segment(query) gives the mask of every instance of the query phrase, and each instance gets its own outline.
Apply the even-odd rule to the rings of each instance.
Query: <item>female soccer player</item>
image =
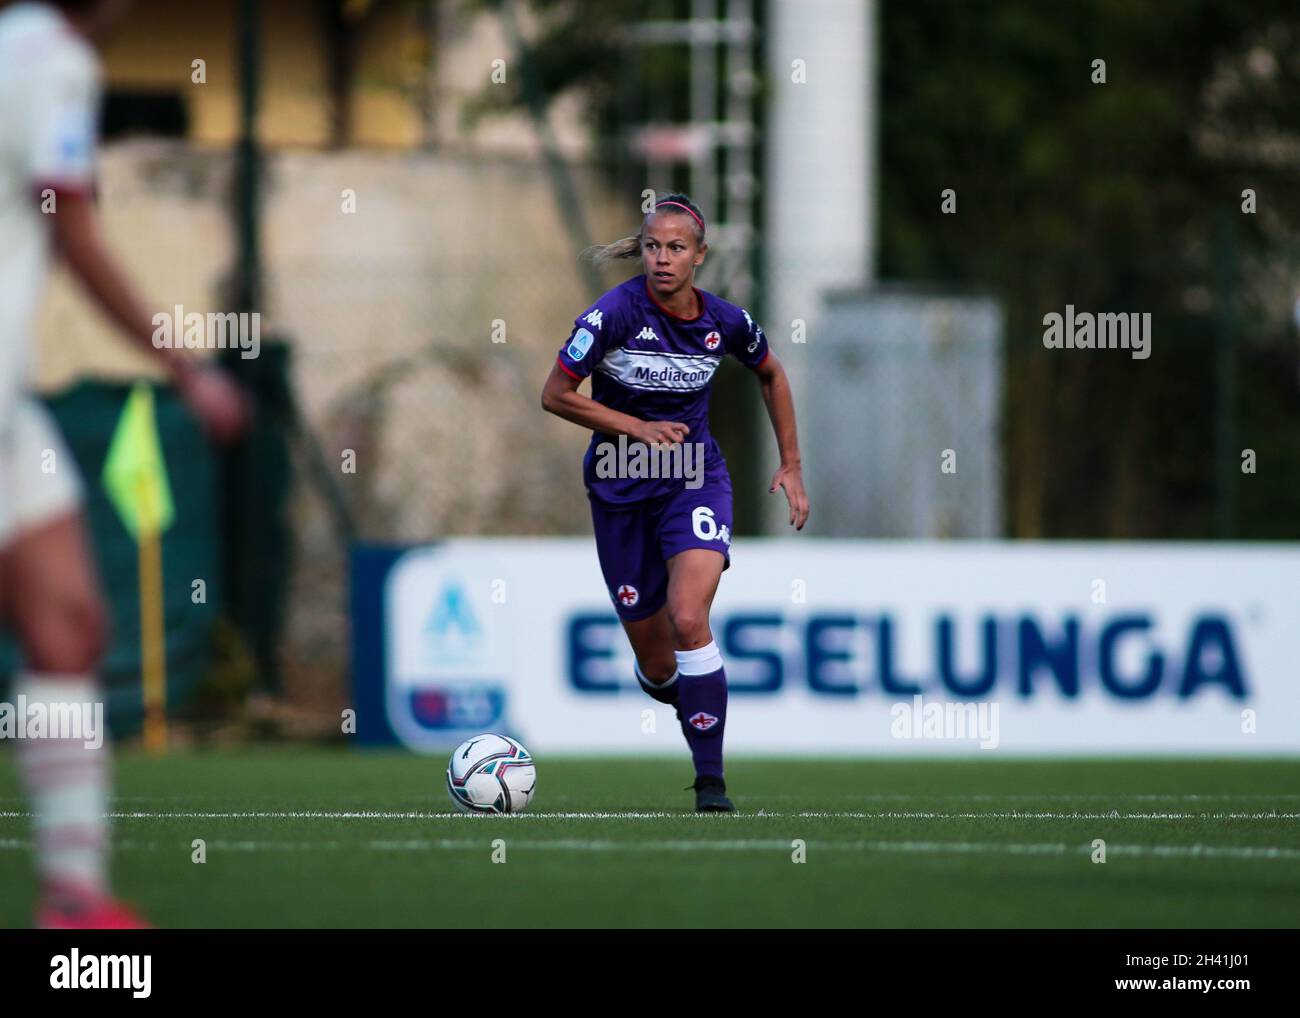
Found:
[[[640,257],[644,272],[609,291],[579,317],[545,384],[541,403],[546,410],[594,432],[583,466],[600,563],[609,593],[634,651],[636,676],[643,690],[655,700],[675,707],[694,760],[697,812],[733,811],[725,789],[722,749],[727,700],[725,669],[709,626],[709,612],[722,572],[729,567],[733,496],[725,461],[708,428],[710,380],[727,352],[756,373],[780,451],[780,464],[768,491],[785,490],[792,525],[801,530],[810,510],[802,479],[793,403],[787,377],[761,330],[745,310],[694,286],[694,274],[707,254],[703,214],[684,194],[669,194],[645,217],[640,233],[596,250],[596,261]],[[594,372],[590,398],[577,392],[581,380]]]

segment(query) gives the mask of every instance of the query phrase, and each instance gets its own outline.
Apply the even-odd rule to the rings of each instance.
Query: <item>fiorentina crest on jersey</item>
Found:
[[[721,342],[721,337],[718,331],[712,331],[707,334],[704,341],[707,349],[711,351],[716,350]]]
[[[691,716],[687,722],[698,731],[705,731],[711,728],[717,724],[719,719],[715,716],[706,712],[700,711]]]

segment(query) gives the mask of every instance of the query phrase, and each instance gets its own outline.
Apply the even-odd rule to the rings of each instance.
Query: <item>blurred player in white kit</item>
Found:
[[[102,242],[94,206],[94,166],[102,71],[95,47],[129,8],[129,0],[69,0],[50,3],[13,2],[0,7],[0,626],[12,631],[23,654],[10,699],[70,710],[98,699],[97,674],[106,639],[106,613],[88,545],[80,478],[52,418],[25,392],[40,300],[52,259],[59,257],[113,324],[163,363],[189,407],[219,442],[237,436],[247,418],[246,400],[222,374],[195,365],[177,351],[154,348],[152,316]],[[39,894],[36,924],[56,928],[128,928],[148,925],[130,908],[112,896],[107,880],[109,767],[108,748],[69,738],[14,739],[17,763],[33,810]]]

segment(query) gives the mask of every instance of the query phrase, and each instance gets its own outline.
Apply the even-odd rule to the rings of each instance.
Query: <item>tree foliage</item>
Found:
[[[1290,315],[1296,284],[1300,203],[1300,7],[1276,0],[1245,4],[1204,0],[1094,0],[1070,4],[1030,0],[919,0],[882,6],[882,271],[893,278],[936,280],[988,290],[1002,298],[1008,317],[1006,452],[1009,530],[1023,536],[1211,537],[1218,497],[1237,497],[1242,535],[1295,536],[1300,499],[1297,475],[1295,352]],[[1140,362],[1122,352],[1044,350],[1042,315],[1069,305],[1086,311],[1151,312],[1154,354]],[[1230,412],[1240,446],[1256,448],[1261,464],[1257,475],[1216,474],[1216,441],[1231,434]],[[1221,402],[1224,365],[1239,369],[1235,405]],[[940,213],[940,191],[956,190],[958,214]],[[1259,213],[1242,214],[1242,192],[1257,193]],[[1096,61],[1104,60],[1105,84],[1094,82]],[[1218,345],[1234,334],[1240,341],[1234,350]]]

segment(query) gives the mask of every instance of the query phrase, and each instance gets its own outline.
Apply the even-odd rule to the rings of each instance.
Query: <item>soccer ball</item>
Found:
[[[447,770],[447,786],[453,802],[462,812],[496,814],[521,812],[529,807],[536,785],[536,769],[530,754],[520,743],[505,736],[490,733],[477,736],[462,743],[452,754]]]

